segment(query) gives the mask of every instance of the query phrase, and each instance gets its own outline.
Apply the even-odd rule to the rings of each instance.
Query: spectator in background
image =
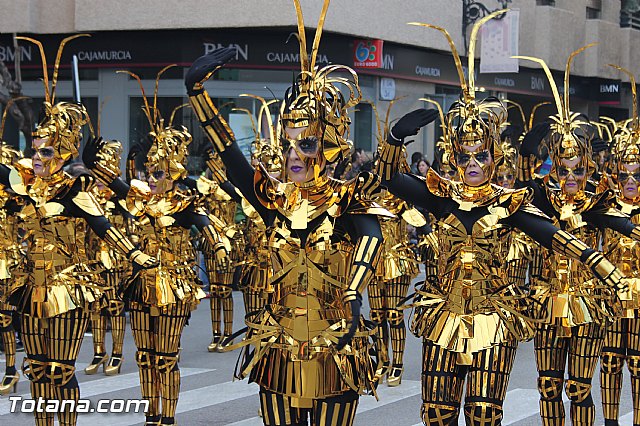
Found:
[[[424,158],[423,154],[420,152],[416,152],[412,154],[411,159],[411,163],[410,167],[412,175],[413,174],[419,174],[418,172],[417,165],[420,160]]]
[[[425,177],[430,167],[431,167],[429,163],[425,158],[421,158],[417,163],[417,167],[418,175],[421,176]]]
[[[351,157],[351,169],[347,171],[344,177],[345,180],[349,180],[357,176],[360,171],[362,166],[367,160],[367,156],[362,148],[356,148]]]

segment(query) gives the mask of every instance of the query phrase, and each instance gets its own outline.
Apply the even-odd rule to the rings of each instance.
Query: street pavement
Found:
[[[193,315],[183,334],[180,366],[182,374],[182,388],[177,410],[177,422],[182,425],[216,425],[257,426],[262,424],[258,409],[257,386],[243,381],[233,381],[233,374],[239,351],[228,353],[208,353],[207,348],[211,338],[211,331],[208,301],[204,299]],[[378,387],[379,402],[370,396],[361,397],[355,424],[361,426],[389,425],[392,421],[395,426],[406,426],[421,425],[419,413],[421,401],[420,371],[421,363],[421,342],[409,333],[405,358],[405,373],[400,387],[391,388],[384,384]],[[138,375],[134,359],[135,348],[129,328],[126,335],[123,368],[120,375],[108,377],[101,372],[90,377],[83,372],[92,357],[92,344],[90,332],[85,337],[77,365],[77,376],[80,383],[81,397],[91,399],[94,403],[99,399],[121,399],[140,398]],[[520,344],[504,408],[504,425],[524,426],[541,424],[538,415],[538,394],[536,388],[536,372],[532,342]],[[137,413],[102,414],[80,414],[78,424],[90,426],[122,426],[144,423],[144,414]],[[20,426],[33,424],[32,414],[10,413],[8,396],[0,397],[0,425]],[[626,370],[622,394],[620,426],[632,426],[632,414],[630,384]],[[244,314],[241,293],[234,292],[235,311],[234,324],[236,329],[241,328]],[[597,409],[596,425],[602,425],[598,373],[595,374],[593,395]],[[29,384],[23,376],[18,385],[17,395],[29,398]],[[0,371],[4,371],[4,359],[0,354]],[[23,354],[18,353],[17,366],[21,365]],[[107,333],[107,345],[110,345],[110,333]],[[565,403],[566,411],[569,414],[569,404]],[[461,415],[459,422],[463,426],[464,420]]]

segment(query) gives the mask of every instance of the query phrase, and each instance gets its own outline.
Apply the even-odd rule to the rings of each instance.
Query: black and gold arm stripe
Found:
[[[190,102],[203,129],[212,143],[215,150],[220,153],[225,151],[234,141],[235,137],[227,122],[221,115],[206,91],[200,90],[190,95]]]
[[[363,236],[357,243],[351,265],[349,277],[349,284],[344,293],[343,301],[348,302],[357,298],[366,288],[374,274],[381,253],[382,239],[370,236]]]

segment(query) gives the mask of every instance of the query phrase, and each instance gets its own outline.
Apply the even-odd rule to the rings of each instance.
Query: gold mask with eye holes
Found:
[[[556,105],[557,113],[550,117],[552,121],[550,133],[546,140],[552,160],[552,167],[547,179],[551,178],[559,183],[563,194],[566,193],[565,185],[568,177],[573,174],[578,185],[578,191],[572,197],[581,197],[584,193],[588,178],[594,173],[596,169],[591,154],[591,142],[594,132],[589,123],[579,118],[580,114],[571,111],[569,107],[569,79],[572,60],[579,54],[588,48],[595,45],[595,43],[583,47],[571,53],[567,61],[564,77],[564,91],[561,97],[552,74],[547,65],[542,59],[524,56],[514,56],[514,58],[530,60],[539,63],[542,67],[549,81]],[[578,159],[578,164],[568,167],[567,162],[573,162]]]
[[[126,73],[138,81],[141,91],[143,102],[143,110],[149,123],[151,130],[149,134],[152,144],[147,154],[147,159],[145,166],[149,173],[148,179],[156,184],[167,185],[164,190],[170,189],[173,182],[184,178],[188,175],[186,168],[188,154],[188,147],[193,138],[185,126],[176,127],[172,124],[177,111],[189,104],[178,105],[172,112],[168,123],[166,125],[157,107],[158,90],[160,78],[162,74],[176,65],[172,64],[161,69],[157,74],[153,99],[153,106],[150,105],[139,76],[129,71],[116,71],[120,73]]]
[[[478,21],[473,27],[470,38],[468,58],[468,82],[463,69],[461,60],[452,38],[444,28],[435,25],[413,22],[409,25],[416,25],[438,30],[444,35],[449,43],[454,59],[462,90],[459,101],[453,104],[444,119],[446,131],[444,140],[451,142],[454,159],[459,176],[463,177],[472,157],[483,170],[485,179],[479,186],[483,186],[489,183],[494,173],[495,162],[499,161],[500,151],[494,149],[494,142],[499,140],[501,124],[506,120],[506,108],[498,98],[488,98],[480,101],[476,100],[475,74],[475,47],[479,30],[484,23],[508,11],[500,10],[486,16]],[[462,161],[457,161],[459,155]]]
[[[324,178],[327,163],[332,163],[349,154],[350,147],[347,141],[350,122],[348,110],[358,104],[361,98],[361,93],[356,72],[347,66],[337,65],[315,66],[325,18],[329,4],[329,0],[324,1],[317,27],[310,55],[307,52],[306,36],[302,12],[299,0],[294,0],[297,17],[298,38],[300,49],[301,71],[292,87],[287,90],[280,111],[280,127],[278,136],[281,143],[285,160],[290,149],[294,149],[309,171],[313,170],[314,181],[318,182]],[[296,129],[304,129],[300,133]]]
[[[636,83],[635,76],[627,69],[614,65],[608,65],[626,74],[630,79],[632,94],[632,114],[631,118],[623,123],[617,123],[611,119],[613,127],[613,142],[612,157],[614,164],[612,177],[617,184],[620,194],[624,193],[623,188],[631,179],[635,180],[636,184],[640,184],[640,167],[630,171],[626,166],[631,166],[640,165],[640,119],[638,116]],[[638,196],[629,202],[635,203],[639,202]]]

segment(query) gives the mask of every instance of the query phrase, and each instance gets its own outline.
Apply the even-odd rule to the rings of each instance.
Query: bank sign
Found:
[[[360,68],[381,68],[383,65],[383,40],[363,40],[358,39],[354,40],[353,59],[353,66]]]

